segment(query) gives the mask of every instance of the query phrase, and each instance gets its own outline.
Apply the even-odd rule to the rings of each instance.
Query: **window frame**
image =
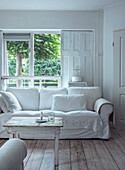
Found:
[[[3,71],[2,82],[2,86],[5,90],[7,86],[7,81],[4,80],[15,80],[13,79],[20,80],[31,80],[29,86],[30,87],[34,87],[34,80],[39,80],[41,85],[41,81],[44,80],[57,80],[58,82],[58,87],[61,87],[61,83],[62,67],[62,56],[61,59],[61,70],[60,68],[61,73],[60,76],[34,76],[34,34],[60,34],[61,36],[61,32],[59,31],[44,31],[40,32],[24,33],[4,33],[3,36],[3,65],[4,63]],[[11,76],[7,75],[7,71],[8,65],[7,67],[8,62],[7,53],[7,46],[6,48],[7,41],[28,41],[29,43],[29,76]],[[29,38],[24,38],[23,39],[23,35],[25,37],[25,34],[29,34]],[[7,36],[8,34],[8,38]],[[22,34],[22,38],[21,36]],[[10,39],[9,37],[10,35]],[[60,53],[61,55],[61,52]]]

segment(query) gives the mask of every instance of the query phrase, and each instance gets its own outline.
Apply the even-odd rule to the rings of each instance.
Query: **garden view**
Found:
[[[61,45],[60,34],[34,34],[34,76],[60,76],[60,64],[60,51]],[[7,41],[7,46],[8,66],[8,75],[11,76],[30,76],[29,73],[29,68],[32,67],[29,63],[29,42],[27,41]],[[57,80],[44,80],[42,83],[42,85],[46,87],[49,86],[57,86]],[[8,86],[21,86],[21,82],[20,80],[16,81],[12,80],[9,80]],[[34,86],[39,86],[39,81],[35,80],[34,81]],[[26,81],[25,82],[25,86],[28,86],[29,80],[28,80]]]

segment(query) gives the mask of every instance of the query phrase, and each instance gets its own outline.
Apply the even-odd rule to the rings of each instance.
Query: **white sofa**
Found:
[[[16,116],[23,117],[23,116],[28,117],[38,117],[40,114],[39,110],[43,110],[44,116],[49,116],[47,115],[51,112],[53,96],[54,95],[58,94],[63,95],[76,95],[80,94],[80,95],[84,94],[86,97],[86,109],[82,110],[78,109],[79,110],[75,110],[69,109],[68,111],[56,110],[53,111],[57,117],[63,117],[64,122],[64,126],[61,130],[60,137],[62,139],[88,138],[92,138],[109,139],[110,135],[109,118],[110,114],[113,113],[113,105],[108,101],[102,98],[102,95],[100,87],[69,87],[71,88],[66,88],[46,89],[44,88],[39,91],[37,88],[8,88],[7,91],[10,92],[15,95],[15,96],[19,102],[22,108],[22,111],[0,113],[0,138],[7,138],[8,136],[6,129],[2,125],[12,117]],[[37,139],[44,138],[49,139],[54,137],[51,135],[37,135],[21,134],[22,139],[23,138],[32,139]],[[64,108],[62,109],[66,110],[68,109]]]

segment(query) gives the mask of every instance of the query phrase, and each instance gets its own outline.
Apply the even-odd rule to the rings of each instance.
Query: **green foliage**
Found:
[[[59,58],[60,52],[60,34],[35,34],[34,37],[34,54],[35,52],[34,57],[37,59],[41,59],[39,60],[44,59],[55,58]]]
[[[26,41],[7,41],[7,54],[15,58],[16,58],[16,53],[20,55],[22,58],[27,58],[28,56],[28,42]]]
[[[9,74],[10,76],[14,76],[16,73],[16,59],[11,59],[10,55],[8,58]]]
[[[60,54],[60,34],[35,34],[34,37],[34,58],[42,60],[42,59],[46,59],[59,58]],[[8,55],[12,56],[16,58],[16,53],[20,55],[23,58],[28,58],[28,51],[29,53],[28,46],[28,41],[7,41],[7,51]]]
[[[60,59],[48,59],[44,60],[44,58],[41,62],[41,60],[36,60],[35,58],[34,69],[34,75],[37,76],[41,76],[45,75],[50,76],[59,76],[60,74]]]
[[[60,59],[48,59],[44,60],[44,58],[42,61],[38,59],[35,59],[34,62],[34,75],[37,76],[41,76],[45,75],[50,76],[59,76],[60,74]],[[9,71],[9,75],[14,76],[16,73],[16,59],[11,59],[10,55],[8,58]],[[22,66],[22,75],[24,76],[28,76],[29,74],[29,60],[28,58],[25,66]]]

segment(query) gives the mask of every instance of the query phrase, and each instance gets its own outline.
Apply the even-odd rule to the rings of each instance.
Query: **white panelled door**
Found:
[[[113,101],[115,108],[115,115],[116,125],[117,127],[125,129],[125,31],[118,31],[114,32],[114,44],[113,57],[114,55],[113,62],[113,75],[114,73],[113,80]]]
[[[78,70],[79,74],[83,81],[87,82],[88,86],[92,86],[93,84],[93,80],[94,70],[93,72],[94,56],[93,48],[94,42],[94,35],[93,31],[87,31],[89,32],[81,31],[62,31],[62,37],[61,35],[62,43],[62,65],[62,85],[63,87],[67,87],[68,86],[68,82],[72,80],[72,75],[73,77],[74,70]]]

